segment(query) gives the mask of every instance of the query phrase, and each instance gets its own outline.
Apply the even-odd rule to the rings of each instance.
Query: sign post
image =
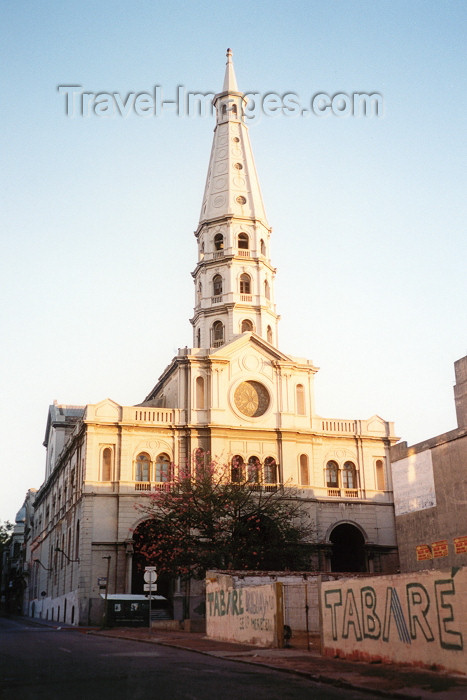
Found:
[[[149,592],[149,627],[150,633],[152,629],[151,624],[152,602],[152,597],[153,585],[154,587],[154,591],[157,591],[157,576],[156,567],[145,567],[144,578],[145,583],[144,588],[145,592],[147,589]]]
[[[107,577],[101,577],[101,579],[105,579],[105,594],[104,607],[103,622],[102,626],[105,627],[107,626],[107,610],[108,592],[109,582],[110,566],[111,556],[110,555],[104,556],[101,558],[107,560]]]

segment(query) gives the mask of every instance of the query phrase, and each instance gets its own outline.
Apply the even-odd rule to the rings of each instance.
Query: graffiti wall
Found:
[[[264,647],[283,647],[283,619],[282,584],[274,583],[258,586],[234,588],[231,576],[220,575],[215,577],[208,578],[206,582],[206,632],[208,637],[225,641],[239,642]]]
[[[428,667],[433,666],[467,674],[467,656],[465,650],[467,639],[467,567],[444,570],[426,571],[410,574],[353,579],[322,583],[320,587],[320,610],[323,653],[356,659],[406,663]]]

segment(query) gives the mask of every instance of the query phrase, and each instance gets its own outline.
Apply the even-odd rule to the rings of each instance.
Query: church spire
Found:
[[[195,313],[191,321],[194,331],[194,346],[199,347],[220,347],[247,331],[254,332],[273,345],[277,345],[277,316],[273,299],[273,283],[275,272],[269,258],[269,242],[271,231],[267,221],[257,174],[244,115],[247,99],[238,89],[232,59],[232,51],[228,48],[223,90],[213,98],[216,116],[216,123],[199,224],[195,235],[198,240],[198,262],[193,275],[196,287]]]
[[[223,92],[238,92],[238,88],[234,69],[232,57],[233,53],[229,47],[226,54],[227,59],[225,75],[223,87]]]
[[[238,90],[232,58],[232,50],[228,49],[223,91],[214,96],[213,104],[216,109],[216,124],[210,161],[203,200],[200,223],[212,219],[218,219],[222,216],[238,216],[255,220],[262,220],[267,227],[267,220],[246,124],[244,120],[244,115],[247,99]]]

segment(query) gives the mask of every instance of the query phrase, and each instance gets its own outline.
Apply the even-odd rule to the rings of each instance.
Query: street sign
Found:
[[[157,574],[155,570],[155,569],[150,568],[152,569],[146,569],[144,573],[144,580],[147,584],[151,583],[154,584],[157,580]]]
[[[157,590],[157,584],[154,583],[154,584],[145,583],[144,586],[144,591],[154,592],[154,594]]]
[[[152,595],[152,591],[157,592],[157,586],[156,582],[157,580],[157,576],[156,567],[145,567],[144,580],[145,582],[144,587],[144,591],[149,591],[149,628],[151,632],[151,618],[152,612],[151,605],[153,596]]]

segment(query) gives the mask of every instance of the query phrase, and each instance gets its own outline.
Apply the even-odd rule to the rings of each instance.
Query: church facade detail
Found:
[[[309,360],[286,354],[278,346],[278,320],[274,297],[275,270],[270,259],[270,228],[267,221],[247,129],[243,120],[244,96],[238,89],[229,49],[223,89],[214,99],[216,124],[200,218],[195,235],[199,246],[194,276],[193,347],[180,349],[144,400],[137,406],[120,406],[109,399],[80,408],[54,404],[49,410],[45,441],[47,452],[46,478],[36,497],[34,522],[29,545],[29,582],[25,613],[75,624],[96,624],[101,621],[102,603],[99,586],[109,561],[109,593],[142,593],[142,575],[137,569],[133,533],[143,519],[134,506],[153,489],[169,488],[172,469],[190,464],[200,449],[230,469],[231,478],[251,481],[255,488],[272,489],[292,483],[306,504],[312,525],[310,567],[319,571],[369,571],[391,573],[398,567],[389,449],[397,441],[392,424],[375,415],[365,420],[324,418],[317,413],[312,385],[318,368]]]

